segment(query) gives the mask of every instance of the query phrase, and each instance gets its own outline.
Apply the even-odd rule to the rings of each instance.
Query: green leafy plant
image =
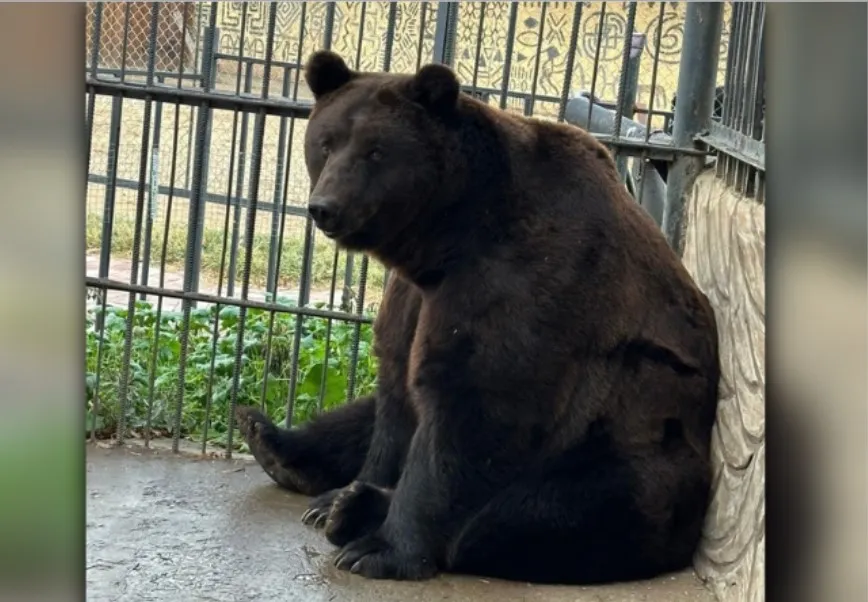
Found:
[[[347,397],[351,368],[355,365],[355,395],[369,394],[376,386],[376,360],[371,352],[372,326],[251,308],[245,313],[243,335],[239,343],[242,310],[233,306],[211,307],[190,310],[186,347],[183,339],[184,312],[167,311],[138,300],[132,317],[127,383],[126,436],[141,436],[150,424],[151,436],[173,435],[178,423],[180,437],[226,446],[233,384],[237,373],[237,404],[260,406],[274,421],[282,423],[291,407],[293,424],[303,423],[318,413],[343,403]],[[89,310],[86,319],[86,431],[104,438],[116,432],[120,422],[120,401],[128,320],[128,308],[100,307]],[[293,299],[277,298],[276,304],[293,308]],[[233,447],[245,448],[236,435]],[[184,369],[183,382],[180,374],[183,358]]]

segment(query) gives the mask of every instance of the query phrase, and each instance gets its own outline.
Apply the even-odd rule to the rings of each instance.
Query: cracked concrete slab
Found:
[[[713,596],[690,571],[650,581],[597,587],[553,587],[449,575],[418,583],[369,580],[334,569],[331,561],[334,549],[320,533],[299,523],[308,499],[279,489],[250,459],[226,460],[178,455],[136,447],[107,449],[87,444],[87,599],[93,601],[183,601],[428,602],[446,601],[645,602],[712,602]]]

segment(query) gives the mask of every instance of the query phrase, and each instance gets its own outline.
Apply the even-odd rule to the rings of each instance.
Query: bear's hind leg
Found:
[[[297,428],[284,429],[277,426],[256,407],[240,406],[236,409],[236,419],[239,429],[257,462],[276,483],[292,491],[313,496],[348,485],[357,476],[363,465],[370,444],[375,418],[375,401],[373,397],[364,397],[324,414]]]
[[[445,569],[452,572],[542,583],[569,584],[589,584],[644,579],[689,565],[691,556],[670,546],[648,546],[653,541],[660,542],[660,525],[654,526],[638,508],[635,494],[638,483],[635,473],[626,461],[618,457],[605,434],[586,442],[559,462],[558,466],[510,486],[497,495],[469,520],[449,548]],[[659,549],[661,554],[649,554],[649,547]]]

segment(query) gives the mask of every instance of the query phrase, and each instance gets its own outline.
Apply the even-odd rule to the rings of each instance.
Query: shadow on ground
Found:
[[[334,549],[321,534],[299,523],[308,499],[276,488],[256,464],[246,460],[199,459],[136,447],[107,449],[87,444],[87,599],[93,601],[184,601],[435,602],[444,600],[490,602],[525,601],[568,602],[711,602],[711,595],[690,572],[646,582],[600,587],[549,587],[447,575],[422,583],[371,581],[336,570],[331,562]]]

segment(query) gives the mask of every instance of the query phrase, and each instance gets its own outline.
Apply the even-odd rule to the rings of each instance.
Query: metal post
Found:
[[[115,176],[119,146],[122,97],[113,97],[112,102],[112,107],[106,168],[107,182],[105,189],[102,236],[100,253],[99,278],[108,278],[109,273],[116,193]]]
[[[206,208],[207,203],[205,199],[207,189],[209,152],[212,124],[212,109],[200,104],[196,123],[197,143],[194,155],[192,188],[199,188],[193,191],[189,208],[188,244],[191,251],[191,262],[187,267],[190,271],[189,292],[198,292]],[[217,28],[206,26],[202,57],[202,69],[205,92],[213,90],[216,68],[214,56]],[[192,202],[195,196],[198,202]],[[192,307],[197,307],[194,301]]]
[[[341,299],[341,310],[350,313],[353,294],[352,290],[354,282],[354,254],[351,252],[347,252],[344,273],[344,286]]]
[[[436,17],[434,39],[433,58],[434,62],[452,66],[453,62],[455,38],[456,37],[458,16],[458,2],[453,2],[439,1]]]
[[[278,141],[276,154],[275,183],[273,197],[273,209],[271,213],[271,226],[268,261],[267,268],[266,293],[275,296],[271,298],[276,300],[277,284],[279,275],[276,273],[278,256],[280,251],[279,244],[279,239],[281,220],[281,200],[284,193],[282,185],[286,152],[287,128],[287,118],[281,117],[279,126]],[[283,76],[282,97],[286,100],[290,100],[290,84],[289,67],[283,67]]]
[[[142,262],[141,285],[148,286],[152,246],[153,228],[157,215],[159,200],[159,166],[161,131],[163,102],[156,102],[151,158],[150,183],[148,194],[148,208],[145,225],[144,248]],[[140,300],[146,300],[146,293],[141,293]],[[158,82],[163,84],[163,77],[157,77]]]
[[[624,88],[620,96],[616,114],[629,119],[634,119],[636,100],[638,93],[638,87],[641,57],[645,48],[646,38],[645,33],[633,33],[630,44],[629,56],[626,68],[626,76]],[[627,157],[622,153],[618,153],[616,163],[620,177],[624,180],[627,174]],[[615,135],[620,135],[619,120],[616,115]]]
[[[236,177],[235,205],[233,209],[233,222],[231,238],[229,264],[227,278],[227,297],[233,297],[237,270],[237,259],[240,240],[240,226],[241,212],[244,190],[246,160],[247,138],[249,127],[249,112],[245,111],[242,115],[241,122],[241,130],[239,146],[237,179]],[[252,63],[246,65],[244,88],[244,94],[252,94]]]
[[[723,3],[698,2],[687,5],[673,129],[673,144],[677,147],[696,146],[695,137],[708,127],[712,115],[722,26]],[[704,164],[703,157],[680,156],[670,166],[667,182],[667,196],[663,219],[663,230],[671,246],[681,255],[683,248],[683,220],[684,206],[696,177]]]

